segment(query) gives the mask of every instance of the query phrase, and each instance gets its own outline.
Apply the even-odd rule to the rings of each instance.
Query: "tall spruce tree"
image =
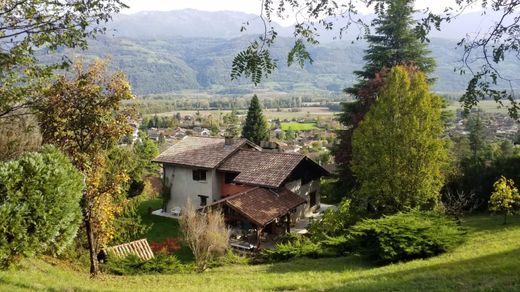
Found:
[[[429,51],[426,44],[422,42],[419,33],[414,30],[417,23],[412,17],[414,0],[378,0],[376,7],[377,18],[372,23],[375,28],[375,34],[367,36],[368,48],[363,59],[366,63],[362,70],[353,72],[358,78],[358,82],[350,88],[344,89],[345,93],[353,95],[357,100],[352,103],[344,103],[342,113],[339,120],[347,128],[339,134],[340,142],[334,152],[336,161],[340,166],[340,183],[343,189],[353,189],[355,185],[355,179],[352,175],[350,168],[350,163],[352,159],[352,136],[354,131],[374,102],[378,92],[384,84],[385,76],[389,69],[397,65],[405,65],[414,66],[426,74],[431,73],[435,67],[435,60],[429,56]]]
[[[255,95],[253,95],[248,111],[246,119],[245,124],[242,131],[242,137],[247,139],[251,141],[256,144],[260,144],[261,141],[269,141],[269,129],[264,117],[258,97]]]
[[[378,213],[393,213],[414,208],[431,209],[439,200],[443,180],[442,170],[448,157],[443,138],[443,123],[441,117],[441,97],[429,92],[428,83],[424,73],[415,71],[409,67],[396,66],[389,72],[384,85],[380,91],[376,101],[353,135],[353,151],[352,170],[358,181],[359,187],[353,201],[361,207],[369,205],[374,206]]]
[[[420,71],[428,74],[434,71],[435,67],[435,60],[427,55],[431,54],[425,43],[421,41],[419,33],[414,30],[417,23],[412,17],[414,10],[414,0],[378,0],[382,4],[376,7],[377,18],[372,21],[375,28],[375,34],[366,36],[369,47],[365,52],[363,59],[366,63],[362,70],[354,71],[359,80],[357,84],[349,88],[344,91],[360,98],[359,91],[363,89],[367,84],[368,80],[374,79],[379,72],[384,68],[391,68],[397,65],[402,65],[411,64],[418,67]]]

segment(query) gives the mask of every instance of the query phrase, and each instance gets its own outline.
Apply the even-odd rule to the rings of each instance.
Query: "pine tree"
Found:
[[[469,133],[468,137],[471,150],[473,154],[473,162],[477,162],[480,153],[486,145],[486,139],[484,131],[485,131],[484,126],[481,120],[480,111],[469,116],[467,120],[466,129]]]
[[[242,137],[247,139],[251,141],[256,144],[260,144],[261,141],[269,141],[269,130],[263,114],[259,100],[257,96],[253,95],[248,111],[246,119],[245,124],[242,131]]]
[[[366,63],[362,70],[353,72],[358,78],[358,83],[351,87],[343,90],[347,93],[352,95],[356,98],[356,102],[343,103],[343,109],[339,121],[347,128],[339,134],[340,142],[334,152],[336,161],[340,166],[340,180],[341,188],[351,189],[355,188],[356,183],[350,169],[350,165],[352,158],[352,136],[355,129],[374,103],[377,93],[384,84],[385,76],[391,68],[397,65],[407,65],[411,67],[416,67],[427,74],[432,72],[435,67],[435,60],[427,55],[430,53],[425,43],[421,42],[419,35],[414,30],[416,22],[412,17],[414,0],[380,0],[376,7],[377,18],[373,22],[375,29],[375,34],[367,36],[368,48],[363,59]]]
[[[352,87],[345,90],[345,92],[358,96],[359,91],[365,86],[367,81],[375,78],[378,73],[384,68],[391,68],[397,65],[411,64],[418,67],[419,70],[427,74],[433,72],[435,68],[435,60],[428,56],[431,52],[427,49],[427,45],[420,40],[419,34],[413,30],[417,22],[412,18],[413,10],[414,0],[386,0],[381,2],[381,6],[377,8],[376,12],[378,16],[373,22],[375,26],[375,34],[366,36],[369,46],[365,53],[363,59],[366,63],[362,70],[353,72],[359,78],[359,82]]]
[[[367,203],[375,207],[379,213],[392,213],[416,208],[429,209],[439,201],[439,191],[443,184],[443,176],[441,171],[447,159],[447,153],[442,139],[443,127],[441,116],[441,98],[430,93],[425,74],[403,66],[397,66],[390,71],[383,87],[380,91],[376,101],[359,126],[354,132],[352,170],[358,181],[359,185],[355,200],[363,208]]]

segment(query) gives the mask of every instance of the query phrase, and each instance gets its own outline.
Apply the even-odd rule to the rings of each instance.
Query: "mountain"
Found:
[[[189,9],[166,11],[146,11],[133,14],[117,14],[107,28],[113,31],[114,36],[137,38],[205,37],[215,37],[228,39],[242,36],[245,34],[258,34],[263,33],[264,27],[262,22],[258,15],[229,11],[208,12]],[[273,27],[279,32],[281,36],[290,36],[290,30],[276,23],[272,23]],[[241,32],[241,28],[245,23],[249,23],[245,32]]]
[[[263,29],[255,15],[233,12],[204,12],[193,10],[181,10],[168,12],[143,12],[131,15],[118,15],[110,27],[113,33],[91,40],[88,51],[77,51],[65,50],[61,52],[70,56],[79,55],[89,58],[110,56],[112,68],[123,70],[127,75],[136,93],[140,95],[167,94],[185,90],[202,90],[213,94],[236,93],[258,90],[264,90],[284,92],[337,92],[355,82],[352,72],[361,68],[364,63],[362,59],[366,45],[363,41],[353,42],[343,40],[324,42],[317,46],[309,47],[314,63],[301,68],[295,65],[287,68],[285,59],[295,39],[282,35],[289,35],[290,29],[276,26],[281,35],[272,49],[273,55],[278,61],[278,68],[274,74],[255,89],[248,80],[231,81],[229,76],[233,57],[253,40]],[[461,92],[466,88],[468,77],[454,71],[462,56],[462,50],[456,46],[456,40],[463,30],[449,29],[453,25],[459,25],[465,21],[472,22],[477,21],[474,14],[468,14],[458,20],[459,24],[451,23],[441,36],[445,38],[432,37],[429,46],[437,62],[436,81],[433,89],[440,92]],[[511,61],[502,63],[501,68],[505,76],[516,76],[520,68],[518,61]],[[251,24],[246,33],[240,33],[240,25],[249,19]],[[55,58],[58,56],[44,56],[43,59]]]

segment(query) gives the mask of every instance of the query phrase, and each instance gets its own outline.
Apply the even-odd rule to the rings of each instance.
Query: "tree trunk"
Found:
[[[507,223],[507,211],[505,211],[504,214],[504,218],[503,225],[506,225]]]
[[[85,226],[87,234],[88,243],[88,247],[90,258],[90,271],[91,277],[95,277],[99,272],[99,267],[98,265],[96,253],[94,240],[94,236],[90,220],[91,219],[85,218]]]

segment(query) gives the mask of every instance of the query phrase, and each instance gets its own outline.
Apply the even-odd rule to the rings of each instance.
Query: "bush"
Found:
[[[344,255],[351,251],[352,251],[352,237],[349,235],[340,235],[338,236],[328,236],[324,239],[320,241],[321,246],[325,248],[331,250],[329,251],[337,255]]]
[[[142,238],[151,228],[151,226],[144,224],[141,216],[139,213],[138,206],[147,198],[142,195],[126,200],[123,204],[122,212],[117,215],[113,222],[113,224],[115,231],[114,236],[110,243],[112,245],[116,245],[136,240]]]
[[[352,227],[350,233],[353,238],[354,247],[358,248],[363,253],[374,258],[380,262],[384,263],[410,260],[420,258],[426,258],[437,255],[452,249],[462,242],[464,232],[454,221],[439,214],[431,212],[419,212],[415,211],[408,213],[402,213],[377,219],[366,219],[358,223]]]
[[[246,265],[250,263],[250,258],[246,256],[236,253],[231,250],[229,250],[222,256],[212,260],[212,262],[208,265],[211,267],[216,267],[230,265]]]
[[[215,258],[225,253],[229,246],[229,231],[225,224],[223,215],[220,210],[210,209],[205,213],[199,212],[188,202],[180,219],[179,223],[184,233],[184,238],[194,255],[197,272],[203,272],[207,268],[209,263]]]
[[[61,253],[64,249],[75,237],[81,221],[80,201],[83,187],[83,177],[63,154],[54,148],[48,146],[40,153],[29,153],[22,156],[19,160],[0,163],[0,266],[8,267],[24,256],[33,256],[44,252]]]
[[[348,227],[354,224],[356,220],[356,216],[352,215],[350,200],[344,199],[339,205],[337,210],[330,209],[325,211],[320,221],[313,222],[309,228],[309,232],[315,240],[322,240],[330,236],[337,236],[341,235],[346,234]]]
[[[266,260],[271,262],[275,262],[288,260],[292,258],[299,257],[319,258],[321,257],[336,256],[330,250],[323,248],[319,242],[312,242],[310,239],[302,237],[297,237],[294,241],[282,242],[277,244],[274,249],[268,249],[263,251],[261,256]]]
[[[193,268],[187,265],[183,265],[175,256],[164,253],[158,253],[151,259],[146,261],[141,259],[135,255],[129,255],[123,258],[110,254],[108,260],[103,267],[106,272],[117,275],[127,275],[150,274],[170,274],[192,270]]]

